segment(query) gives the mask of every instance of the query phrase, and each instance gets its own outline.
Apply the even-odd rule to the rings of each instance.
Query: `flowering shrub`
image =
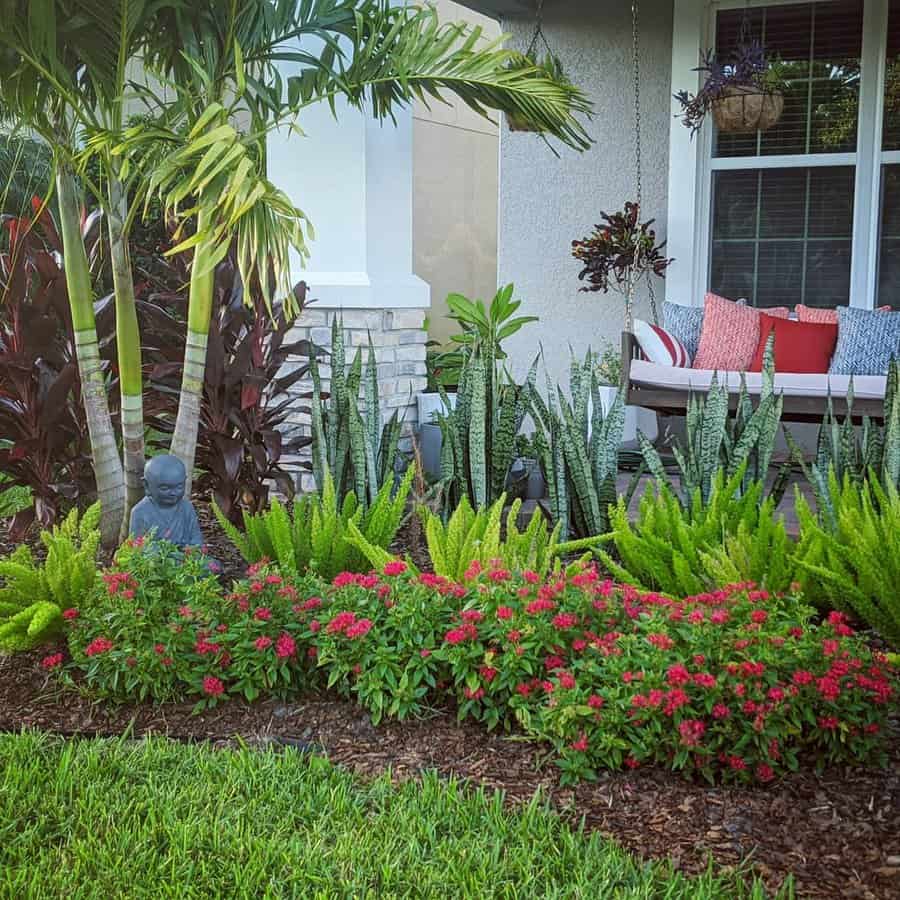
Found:
[[[181,696],[183,683],[191,679],[195,657],[195,623],[219,602],[222,590],[209,571],[207,560],[200,553],[180,552],[164,542],[144,543],[141,539],[127,542],[117,553],[112,567],[103,572],[94,596],[80,608],[72,607],[63,612],[71,659],[84,673],[87,683],[104,695],[143,699],[167,700]]]
[[[877,761],[895,679],[890,662],[856,637],[839,612],[819,627],[811,622],[812,610],[795,598],[777,598],[746,583],[679,601],[614,585],[591,568],[577,568],[547,581],[528,571],[517,577],[504,570],[471,568],[462,586],[431,575],[340,576],[319,619],[319,663],[330,670],[330,682],[348,684],[367,707],[367,696],[393,698],[402,678],[412,678],[415,649],[428,661],[420,686],[447,683],[457,702],[460,719],[470,715],[491,727],[517,720],[528,733],[553,743],[566,781],[593,777],[598,769],[653,763],[714,777],[767,780],[798,766],[801,756],[811,756],[819,764],[849,759]],[[353,622],[371,622],[361,643],[349,636]],[[409,620],[414,627],[404,632],[398,623]]]
[[[262,566],[250,567],[248,580],[235,584],[233,591],[224,597],[217,581],[209,573],[208,560],[199,553],[179,554],[157,544],[146,547],[133,541],[119,551],[113,568],[103,573],[104,591],[86,610],[68,610],[69,647],[73,663],[84,672],[87,682],[104,695],[159,700],[198,696],[198,708],[210,706],[236,693],[251,701],[264,693],[282,696],[306,686],[311,665],[303,651],[312,634],[305,626],[305,611],[315,607],[304,584],[303,590]]]
[[[108,604],[66,619],[74,662],[93,684],[111,693],[155,697],[195,695],[203,707],[237,694],[251,700],[263,693],[285,696],[317,682],[317,670],[329,686],[356,699],[375,719],[416,715],[450,695],[461,719],[470,716],[491,728],[519,723],[527,734],[553,744],[566,781],[594,777],[598,769],[657,764],[707,777],[767,781],[809,759],[819,764],[844,760],[877,762],[897,677],[890,662],[856,637],[841,612],[816,626],[811,609],[795,598],[779,598],[745,584],[679,600],[616,585],[579,564],[545,581],[535,573],[471,566],[460,583],[411,569],[394,560],[379,574],[340,573],[330,585],[314,579],[289,583],[274,571],[258,567],[225,598],[195,570],[189,597],[171,593],[151,604],[141,573],[119,569],[106,573]],[[63,660],[47,658],[46,669],[59,668]]]

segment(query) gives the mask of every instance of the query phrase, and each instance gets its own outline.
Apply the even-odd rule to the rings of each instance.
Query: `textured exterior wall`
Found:
[[[496,114],[488,121],[448,93],[446,102],[415,103],[413,112],[413,272],[431,285],[431,310],[429,314],[429,336],[443,343],[459,330],[457,325],[447,318],[446,295],[452,292],[489,299],[496,291],[497,273],[498,161],[499,141]],[[500,36],[499,23],[448,0],[438,0],[436,6],[442,22],[464,21],[482,27],[486,39],[492,40]]]
[[[500,160],[499,283],[515,282],[523,313],[541,316],[541,322],[526,327],[508,342],[518,375],[522,374],[542,345],[551,376],[566,381],[570,344],[579,354],[608,340],[618,343],[625,315],[618,295],[579,293],[578,264],[571,256],[570,242],[589,233],[602,211],[614,211],[635,197],[635,183],[630,3],[598,3],[594,0],[562,0],[545,6],[543,31],[572,81],[585,90],[594,103],[595,117],[588,130],[597,142],[583,154],[562,148],[558,160],[537,135],[510,132],[505,124],[501,125]],[[640,24],[644,216],[656,218],[659,238],[665,237],[669,129],[675,124],[670,111],[672,0],[642,0]],[[512,46],[525,50],[532,34],[533,21],[504,19],[503,30],[513,35]],[[647,309],[645,297],[637,304],[637,315]],[[663,282],[656,280],[657,297],[663,294]]]
[[[423,328],[425,309],[383,309],[373,310],[357,309],[329,310],[312,307],[304,312],[288,336],[289,341],[307,339],[324,348],[330,348],[333,322],[336,316],[343,322],[347,362],[351,362],[358,348],[362,348],[364,364],[368,357],[368,343],[370,334],[374,346],[378,373],[379,399],[383,423],[398,410],[409,432],[416,424],[416,394],[425,389],[425,344],[427,336]],[[291,388],[290,394],[296,397],[297,410],[288,417],[291,428],[307,435],[311,433],[310,416],[298,408],[309,406],[309,399],[302,396],[312,391],[311,380],[301,380]],[[324,392],[329,390],[330,366],[320,365]],[[303,474],[300,487],[303,491],[314,490],[312,474]],[[282,373],[287,374],[293,364],[289,362]]]

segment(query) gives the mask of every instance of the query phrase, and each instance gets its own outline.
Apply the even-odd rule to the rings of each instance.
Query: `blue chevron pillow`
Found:
[[[891,358],[900,358],[900,312],[888,312],[838,306],[838,340],[828,374],[851,375],[887,375]]]
[[[665,330],[671,333],[683,345],[691,359],[695,357],[698,349],[704,314],[704,306],[686,306],[667,301],[663,305],[663,317]]]

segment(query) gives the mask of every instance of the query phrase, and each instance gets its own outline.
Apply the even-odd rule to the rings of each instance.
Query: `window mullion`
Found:
[[[878,278],[877,264],[881,167],[880,163],[887,32],[888,0],[866,0],[864,12],[857,150],[858,159],[855,186],[850,305],[874,309]]]

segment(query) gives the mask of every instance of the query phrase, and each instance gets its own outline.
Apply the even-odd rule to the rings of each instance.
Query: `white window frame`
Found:
[[[713,171],[790,167],[856,165],[850,299],[851,306],[873,309],[877,291],[881,177],[883,164],[900,163],[900,151],[882,152],[882,135],[889,0],[864,0],[860,104],[857,151],[850,153],[713,158],[712,151],[712,122],[706,122],[692,140],[690,130],[680,124],[680,104],[672,98],[673,121],[670,130],[667,232],[668,254],[676,259],[666,276],[666,299],[684,305],[701,305],[709,284],[710,262],[711,190]],[[713,45],[717,12],[728,9],[805,3],[809,0],[734,0],[674,0],[671,95],[683,89],[695,94],[699,87],[701,74],[695,71],[701,50]]]

